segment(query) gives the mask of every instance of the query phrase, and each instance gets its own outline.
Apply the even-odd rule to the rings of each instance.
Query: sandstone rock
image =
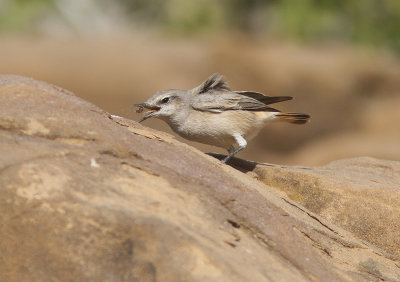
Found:
[[[358,237],[375,245],[400,258],[400,162],[363,157],[364,158],[347,159],[333,162],[325,166],[317,167],[292,167],[260,164],[250,167],[242,162],[242,170],[246,167],[260,180],[269,186],[285,192],[290,199],[300,204],[309,210],[321,216],[327,220],[353,233]]]
[[[293,281],[400,280],[400,263],[384,252],[355,238],[351,234],[321,218],[267,186],[203,153],[179,142],[169,135],[143,127],[135,122],[112,116],[60,88],[23,77],[2,75],[0,79],[0,266],[0,281]]]

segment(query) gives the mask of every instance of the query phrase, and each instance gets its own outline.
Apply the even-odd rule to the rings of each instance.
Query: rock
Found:
[[[0,281],[282,281],[352,281],[400,280],[400,262],[377,248],[364,242],[251,177],[197,150],[179,142],[169,135],[143,127],[137,123],[110,115],[93,105],[58,87],[23,77],[2,75],[0,79],[0,222]]]
[[[360,238],[385,250],[400,259],[400,162],[374,159],[374,158],[363,157],[361,158],[347,159],[333,162],[325,166],[317,167],[291,167],[259,164],[248,169],[260,180],[269,186],[286,193],[289,198],[334,224],[340,226]],[[243,169],[247,165],[241,165]]]

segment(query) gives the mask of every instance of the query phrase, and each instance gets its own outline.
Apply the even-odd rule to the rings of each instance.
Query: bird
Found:
[[[301,113],[284,113],[268,105],[294,99],[290,96],[268,96],[258,92],[250,91],[232,91],[222,74],[214,73],[198,86],[192,89],[186,90],[173,89],[160,91],[156,93],[145,102],[133,105],[140,108],[135,112],[141,113],[144,109],[148,110],[139,122],[142,122],[150,118],[158,118],[166,122],[174,132],[186,139],[227,149],[228,155],[222,159],[222,163],[226,163],[240,151],[246,148],[248,141],[254,138],[266,124],[276,120],[288,122],[294,124],[306,124],[310,119],[310,115]]]

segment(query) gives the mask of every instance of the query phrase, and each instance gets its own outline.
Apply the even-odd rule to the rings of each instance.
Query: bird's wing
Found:
[[[235,92],[229,91],[213,91],[194,96],[191,102],[191,105],[194,109],[202,111],[219,112],[230,110],[262,111],[279,112],[279,111],[268,106],[264,103],[251,97],[244,95],[239,94]]]
[[[257,100],[267,105],[284,101],[291,100],[294,98],[290,96],[267,96],[263,94],[258,92],[246,91],[236,91],[234,92]]]
[[[228,110],[268,111],[273,112],[278,112],[280,111],[267,106],[267,105],[292,99],[292,97],[286,96],[273,97],[265,95],[261,93],[248,91],[232,91],[229,87],[226,81],[222,75],[216,73],[207,78],[201,85],[191,90],[191,104],[194,109],[203,111],[220,112]]]
[[[229,85],[223,76],[217,73],[214,73],[198,86],[191,90],[194,95],[202,95],[203,93],[207,93],[211,91],[230,91]]]

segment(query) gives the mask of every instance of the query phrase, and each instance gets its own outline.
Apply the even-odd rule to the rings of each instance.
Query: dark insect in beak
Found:
[[[160,110],[160,107],[156,106],[152,106],[147,104],[148,103],[143,103],[139,104],[134,104],[134,106],[139,107],[136,111],[138,113],[139,113],[143,112],[144,108],[151,110],[149,111],[148,111],[144,117],[139,121],[139,123],[153,116],[154,114],[155,113]]]

